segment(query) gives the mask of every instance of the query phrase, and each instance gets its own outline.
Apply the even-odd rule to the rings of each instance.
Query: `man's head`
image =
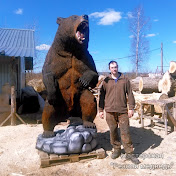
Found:
[[[115,74],[114,75],[118,73],[118,65],[116,61],[110,61],[109,64],[109,69],[111,72],[111,74]]]

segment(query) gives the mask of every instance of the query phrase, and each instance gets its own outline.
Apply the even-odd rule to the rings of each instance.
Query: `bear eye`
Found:
[[[74,15],[71,17],[75,20],[78,18],[76,17],[78,16]]]

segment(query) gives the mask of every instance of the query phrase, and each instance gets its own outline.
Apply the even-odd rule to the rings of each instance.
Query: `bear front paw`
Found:
[[[87,121],[83,121],[83,126],[86,128],[96,128],[96,127],[95,123]]]
[[[52,131],[44,131],[42,135],[43,138],[50,138],[55,136],[55,133]]]
[[[79,80],[83,86],[87,88],[88,86],[94,88],[98,82],[98,74],[95,72],[91,70],[87,70],[82,76],[82,77],[79,78]]]
[[[84,77],[80,77],[82,78],[79,78],[79,80],[83,86],[84,87],[86,88],[86,86],[87,88],[90,82],[86,79]]]

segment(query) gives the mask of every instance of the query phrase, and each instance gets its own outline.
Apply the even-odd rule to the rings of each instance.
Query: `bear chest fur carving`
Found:
[[[42,117],[42,121],[44,129],[44,136],[49,137],[47,136],[53,135],[53,129],[57,123],[64,120],[70,116],[82,117],[84,125],[90,127],[94,126],[93,121],[96,115],[96,103],[93,96],[91,92],[89,92],[88,87],[95,87],[98,81],[98,75],[96,69],[95,64],[92,57],[88,51],[89,33],[89,29],[88,16],[86,15],[78,16],[74,15],[67,18],[57,18],[57,22],[59,26],[57,31],[52,45],[47,54],[43,68],[42,72],[43,74],[43,81],[47,91],[47,102],[46,102]]]

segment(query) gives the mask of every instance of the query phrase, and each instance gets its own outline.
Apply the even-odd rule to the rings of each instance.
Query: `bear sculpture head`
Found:
[[[77,48],[82,48],[86,49],[88,48],[89,36],[89,25],[88,16],[86,15],[79,16],[75,15],[72,15],[71,17],[65,18],[58,17],[57,20],[57,24],[59,24],[58,30],[56,34],[56,40],[58,39],[62,40],[62,44],[65,50],[73,49]]]

